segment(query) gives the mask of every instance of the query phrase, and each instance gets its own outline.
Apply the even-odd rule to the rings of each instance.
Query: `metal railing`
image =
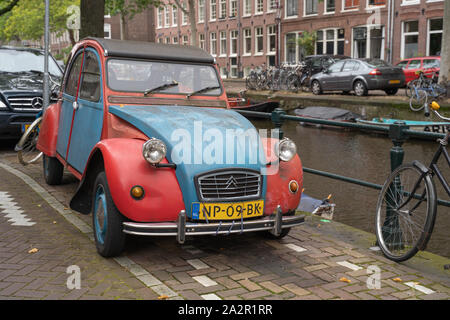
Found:
[[[286,120],[307,123],[346,128],[350,128],[388,134],[393,143],[393,147],[390,149],[391,171],[395,170],[399,166],[403,163],[404,155],[403,143],[409,138],[442,139],[446,135],[438,133],[413,131],[409,129],[405,122],[398,121],[391,125],[387,126],[372,125],[366,124],[309,118],[289,115],[283,109],[276,109],[271,113],[253,111],[235,110],[245,116],[250,116],[254,118],[269,119],[280,132],[280,138],[284,137],[282,129],[283,124]],[[324,171],[303,167],[303,171],[307,173],[318,175],[337,180],[358,185],[369,188],[380,190],[382,189],[382,185],[377,184]],[[450,207],[450,201],[438,199],[438,205]]]

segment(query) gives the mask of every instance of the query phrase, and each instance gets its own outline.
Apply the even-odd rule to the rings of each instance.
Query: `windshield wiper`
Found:
[[[209,86],[204,88],[203,88],[188,94],[186,97],[189,98],[194,95],[205,92],[217,89],[221,89],[221,87],[219,86]]]
[[[177,81],[173,80],[171,83],[167,83],[156,87],[154,88],[148,89],[144,91],[144,96],[146,96],[151,93],[162,90],[168,88],[176,86],[180,85],[179,84]]]

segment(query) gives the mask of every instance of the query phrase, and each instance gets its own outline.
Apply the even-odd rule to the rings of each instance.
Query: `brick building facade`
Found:
[[[425,55],[439,54],[442,40],[444,0],[325,0],[321,1],[315,0],[196,0],[197,41],[198,45],[216,57],[222,77],[232,77],[245,76],[252,66],[264,64],[273,65],[279,62],[297,63],[305,53],[299,45],[297,40],[303,32],[317,31],[317,40],[314,46],[314,53],[342,54],[357,58],[379,58],[395,63],[404,58]],[[165,6],[149,10],[137,16],[127,24],[127,39],[169,43],[190,44],[192,35],[188,17],[181,9],[168,4],[173,2],[167,0]],[[109,33],[112,38],[120,38],[120,21],[117,16],[105,20],[105,31],[109,23]]]

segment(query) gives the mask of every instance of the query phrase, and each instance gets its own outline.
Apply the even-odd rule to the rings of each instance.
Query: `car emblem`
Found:
[[[43,106],[43,99],[40,97],[36,97],[34,98],[33,98],[31,102],[31,106],[36,109],[41,109]]]
[[[236,179],[232,176],[231,176],[226,183],[226,185],[225,189],[228,189],[233,186],[234,187],[238,187]]]

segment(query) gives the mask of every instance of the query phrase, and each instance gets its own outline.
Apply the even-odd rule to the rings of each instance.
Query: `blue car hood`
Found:
[[[192,203],[199,202],[194,181],[194,177],[199,174],[210,171],[227,168],[242,168],[255,170],[260,172],[267,165],[261,141],[254,126],[244,117],[237,112],[225,109],[183,106],[148,106],[122,105],[109,107],[109,112],[130,123],[148,136],[162,140],[167,146],[167,160],[177,164],[176,175],[182,191],[187,213],[190,217]],[[263,175],[262,199],[265,197],[266,181]],[[251,138],[246,138],[244,133],[247,133]]]

